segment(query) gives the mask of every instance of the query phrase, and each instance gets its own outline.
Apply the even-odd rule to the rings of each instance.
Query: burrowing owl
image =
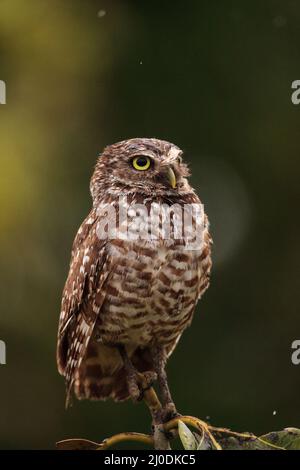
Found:
[[[137,380],[138,372],[148,372],[148,377],[158,378],[164,410],[176,411],[168,386],[165,370],[166,361],[173,351],[185,328],[190,325],[197,302],[208,286],[211,266],[210,250],[211,246],[207,217],[203,215],[201,242],[194,247],[188,247],[184,236],[175,235],[178,225],[175,217],[166,217],[166,209],[200,206],[200,200],[188,182],[188,168],[182,160],[182,152],[176,145],[156,139],[137,138],[128,140],[106,147],[97,162],[90,186],[93,203],[93,207],[79,229],[73,244],[69,274],[64,288],[58,333],[57,359],[59,372],[66,378],[67,404],[73,392],[78,399],[104,399],[125,400],[131,396],[136,399],[141,392]],[[156,220],[155,228],[151,231],[148,226],[151,218]],[[115,221],[116,229],[108,230],[109,223]],[[170,230],[165,228],[165,221],[170,221]],[[134,228],[129,234],[128,225]],[[124,215],[121,221],[120,212]]]

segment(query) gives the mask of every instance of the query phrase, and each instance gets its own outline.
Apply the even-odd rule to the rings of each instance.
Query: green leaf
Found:
[[[271,432],[261,437],[260,439],[273,445],[277,447],[280,447],[287,450],[300,450],[300,429],[294,428],[285,428],[283,431]]]
[[[195,437],[188,427],[181,421],[178,421],[178,430],[181,441],[185,450],[196,450],[198,446],[197,445],[197,441]]]

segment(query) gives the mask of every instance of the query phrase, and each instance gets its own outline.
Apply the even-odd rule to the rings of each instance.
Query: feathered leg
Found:
[[[156,373],[157,373],[160,392],[161,401],[163,409],[162,417],[162,421],[165,422],[177,416],[178,416],[177,410],[173,400],[171,394],[168,383],[167,375],[165,369],[167,357],[165,350],[160,347],[156,346],[152,349],[152,353],[154,368]]]

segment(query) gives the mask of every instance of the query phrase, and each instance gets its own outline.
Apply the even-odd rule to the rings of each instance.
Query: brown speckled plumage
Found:
[[[153,350],[159,346],[167,358],[172,353],[183,331],[191,322],[197,301],[208,287],[211,264],[210,251],[211,242],[206,215],[201,250],[186,250],[181,240],[147,240],[99,239],[96,231],[106,206],[113,206],[118,210],[120,196],[126,196],[127,205],[139,203],[149,206],[154,202],[168,205],[198,203],[199,199],[187,181],[188,167],[182,162],[180,149],[173,144],[155,139],[131,139],[107,147],[99,158],[91,182],[93,205],[90,213],[81,226],[74,241],[69,274],[64,288],[59,326],[57,356],[59,372],[66,378],[68,401],[73,390],[77,398],[123,400],[129,397],[128,385],[123,361],[118,346],[123,345],[129,358],[138,371],[154,370]],[[137,155],[146,155],[152,159],[153,167],[148,171],[136,171],[131,165],[132,158]],[[177,188],[171,187],[166,177],[166,170],[171,165],[177,178]]]

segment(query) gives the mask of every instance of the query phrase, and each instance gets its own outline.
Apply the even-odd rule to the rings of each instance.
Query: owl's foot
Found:
[[[144,397],[144,392],[152,387],[153,383],[157,380],[157,374],[152,371],[147,371],[140,374],[132,365],[132,369],[127,372],[127,378],[128,390],[131,397],[134,402],[141,401]]]
[[[142,376],[143,376],[143,391],[147,390],[148,389],[153,386],[153,385],[157,380],[157,373],[153,371],[146,371],[139,374]]]
[[[130,396],[134,402],[141,401],[144,397],[144,392],[150,388],[157,379],[157,375],[155,371],[146,371],[141,373],[135,368],[127,354],[125,347],[123,345],[119,345],[118,348],[123,361],[124,367],[126,374],[126,378],[127,382],[128,390]]]
[[[180,416],[180,415],[177,411],[175,404],[173,402],[169,402],[163,407],[162,412],[161,418],[163,423],[165,423],[175,418],[181,417]]]
[[[136,372],[136,383],[138,384],[139,390],[139,396],[137,400],[135,401],[140,401],[144,399],[144,393],[152,387],[154,383],[157,379],[157,374],[153,371],[146,371],[141,373],[137,371]]]
[[[168,403],[156,413],[155,419],[155,423],[157,423],[164,424],[173,419],[181,416],[177,411],[175,406],[176,405],[172,402]]]

